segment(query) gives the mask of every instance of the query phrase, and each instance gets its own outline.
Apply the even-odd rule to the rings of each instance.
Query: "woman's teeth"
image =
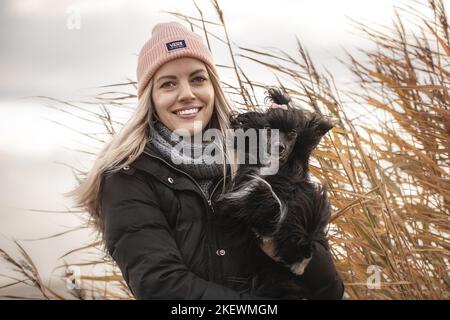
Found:
[[[192,109],[187,109],[176,112],[177,115],[188,115],[197,113],[200,109],[201,108],[190,108]]]

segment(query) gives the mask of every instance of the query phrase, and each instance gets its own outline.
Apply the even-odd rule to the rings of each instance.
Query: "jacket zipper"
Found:
[[[214,213],[214,209],[212,205],[212,198],[217,188],[223,180],[224,178],[222,177],[218,182],[215,187],[214,187],[208,200],[208,204],[210,205],[210,209],[211,208],[213,213]]]

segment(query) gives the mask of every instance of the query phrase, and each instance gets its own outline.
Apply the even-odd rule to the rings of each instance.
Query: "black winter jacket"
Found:
[[[221,191],[223,178],[219,177],[212,185],[208,199],[193,178],[162,158],[158,150],[149,142],[144,151],[131,165],[118,172],[107,174],[102,181],[101,202],[105,228],[104,238],[108,251],[122,272],[124,278],[134,296],[138,299],[265,299],[252,293],[252,272],[249,261],[255,254],[263,254],[250,234],[243,229],[241,239],[227,239],[216,220],[212,204]],[[343,284],[336,271],[329,251],[319,244],[311,262],[303,275],[306,285],[311,285],[316,293],[315,297],[321,299],[341,299],[343,292]]]

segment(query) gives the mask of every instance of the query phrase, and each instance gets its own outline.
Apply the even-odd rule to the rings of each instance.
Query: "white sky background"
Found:
[[[10,248],[9,238],[21,239],[42,237],[64,230],[61,225],[75,226],[77,220],[64,218],[60,215],[30,213],[23,209],[61,210],[70,204],[60,194],[69,190],[74,184],[70,170],[53,162],[60,161],[77,164],[76,154],[63,148],[72,146],[70,142],[78,138],[71,132],[49,122],[45,118],[64,120],[61,116],[37,103],[12,101],[18,97],[44,95],[61,99],[74,100],[90,94],[96,86],[122,82],[128,78],[135,79],[137,53],[150,35],[152,27],[159,22],[179,20],[161,10],[176,11],[186,15],[199,16],[192,1],[158,0],[89,0],[82,1],[42,0],[1,0],[0,5],[0,174],[0,234],[0,248]],[[336,55],[343,58],[343,47],[349,51],[369,45],[359,36],[355,36],[349,18],[366,23],[392,24],[395,6],[413,5],[420,10],[424,9],[411,1],[385,0],[248,0],[244,1],[222,0],[220,4],[224,13],[229,35],[233,42],[244,47],[256,49],[274,46],[296,57],[296,34],[318,67],[324,65],[333,73],[338,82],[350,82],[348,75],[335,59]],[[73,233],[56,241],[24,242],[26,246],[45,277],[56,264],[57,257],[87,240],[87,233]],[[262,69],[242,60],[238,61],[255,79],[273,81],[270,72],[261,73]],[[80,9],[80,29],[69,30],[66,25],[70,8]],[[225,47],[212,47],[216,64],[225,64],[228,54]],[[216,22],[216,15],[209,1],[197,1],[207,18]]]
[[[184,14],[198,16],[192,1],[97,0],[81,1],[29,0],[8,0],[1,3],[0,35],[2,40],[0,70],[0,96],[19,96],[36,94],[72,98],[83,89],[135,77],[136,55],[145,41],[149,38],[153,26],[158,22],[177,19],[160,11],[179,11]],[[245,47],[258,48],[267,46],[279,48],[293,55],[296,51],[295,34],[299,37],[318,64],[328,63],[331,68],[334,64],[333,56],[342,52],[341,48],[362,45],[362,39],[350,35],[353,30],[346,17],[365,22],[390,23],[394,5],[402,2],[391,0],[364,1],[348,0],[333,1],[329,0],[286,0],[276,1],[262,0],[244,1],[228,0],[221,2],[229,34],[234,42]],[[80,29],[68,29],[66,25],[72,9],[80,10]],[[216,22],[216,14],[207,0],[198,1],[199,6],[204,12],[206,17]],[[214,52],[216,63],[227,63],[222,58],[228,55],[224,47]]]

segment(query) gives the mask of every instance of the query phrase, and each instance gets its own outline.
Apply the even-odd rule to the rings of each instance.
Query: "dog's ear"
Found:
[[[244,129],[244,130],[252,128],[257,129],[262,129],[267,123],[267,117],[265,112],[249,111],[244,113],[238,114],[230,117],[230,125],[232,129]]]
[[[333,124],[323,116],[317,113],[311,113],[308,117],[305,127],[305,129],[301,130],[296,142],[296,149],[300,158],[306,159],[306,163],[307,162],[311,153],[317,146],[320,142],[323,137],[327,132],[333,128]]]
[[[239,114],[233,114],[230,118],[230,126],[232,129],[236,129],[240,127],[241,122],[239,118]]]
[[[230,124],[231,128],[236,129],[243,128],[247,127],[248,122],[252,115],[251,112],[244,112],[246,113],[235,114],[230,117]]]
[[[317,131],[319,135],[320,136],[324,136],[327,132],[333,128],[333,124],[328,120],[324,118],[321,118],[318,122],[317,127]]]

